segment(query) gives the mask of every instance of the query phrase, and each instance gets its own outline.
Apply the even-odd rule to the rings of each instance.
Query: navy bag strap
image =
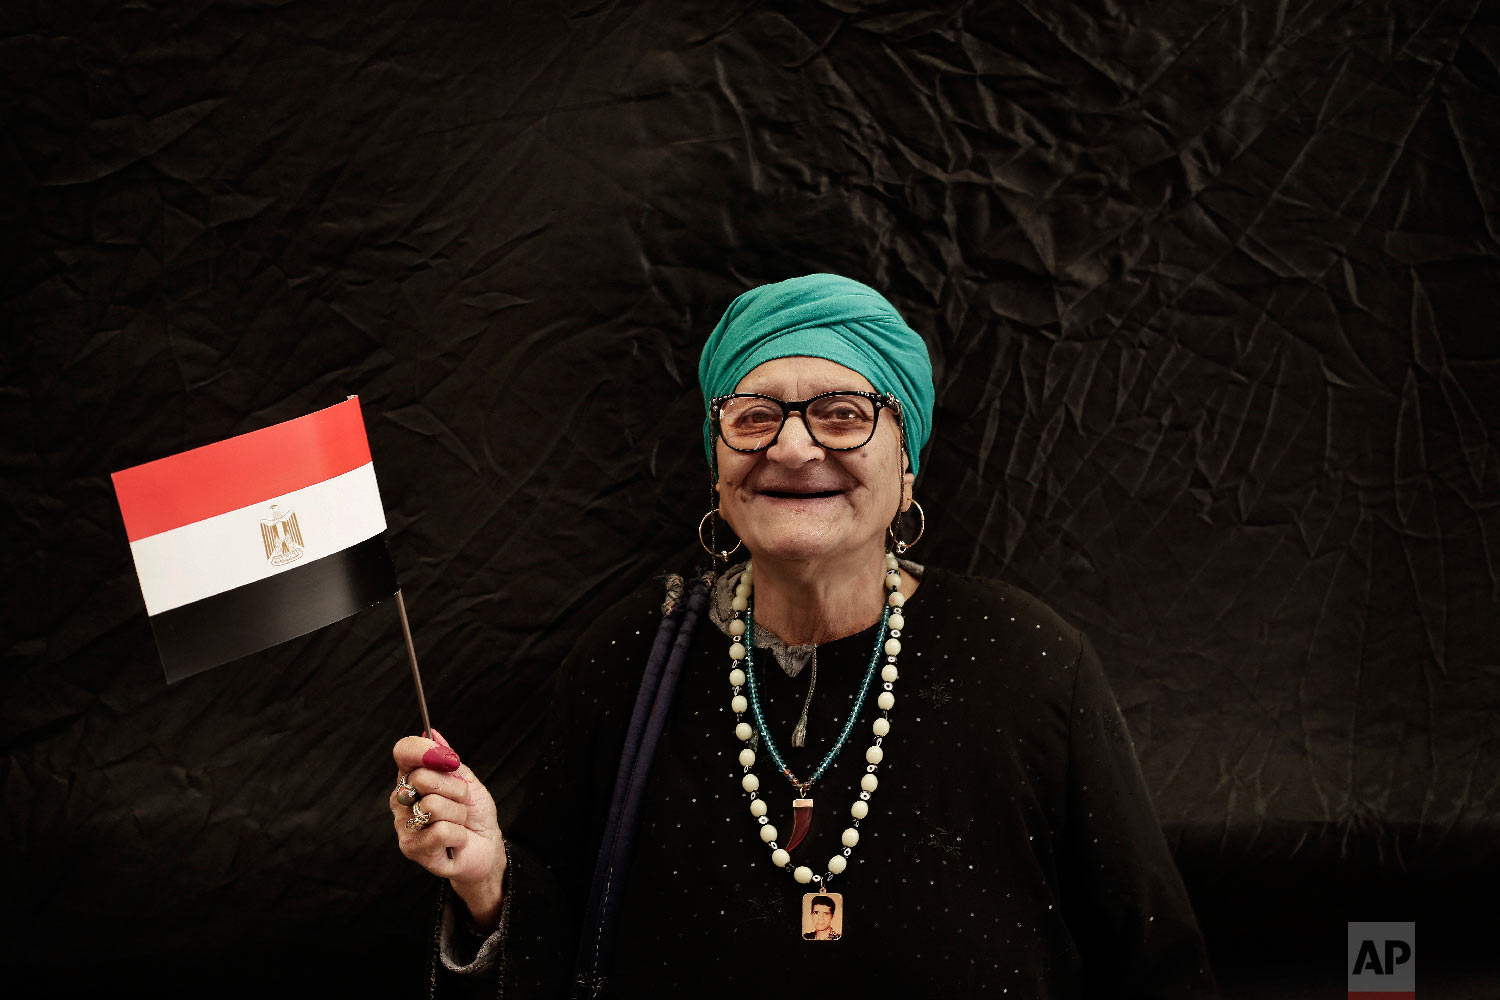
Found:
[[[652,646],[628,727],[582,927],[573,990],[574,997],[596,998],[602,990],[608,970],[620,908],[621,887],[633,855],[647,780],[687,652],[708,599],[709,578],[707,574],[693,578],[685,604],[674,599],[673,584],[681,595],[680,577],[669,577],[667,609]]]

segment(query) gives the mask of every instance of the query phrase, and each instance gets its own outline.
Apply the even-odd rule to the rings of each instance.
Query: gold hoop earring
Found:
[[[893,530],[888,527],[888,534],[892,542],[895,553],[901,555],[918,543],[925,532],[925,514],[920,504],[914,498],[909,502],[917,509],[919,516],[919,528],[917,536],[908,542],[897,539]]]
[[[703,549],[713,558],[721,558],[727,563],[729,556],[738,551],[742,544],[742,540],[738,541],[733,549],[725,551],[715,552],[704,539],[704,527],[712,517],[719,513],[719,508],[715,507],[705,514],[701,520],[698,530],[698,538]]]

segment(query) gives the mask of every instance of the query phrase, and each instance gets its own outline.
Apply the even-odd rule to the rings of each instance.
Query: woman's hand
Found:
[[[401,852],[437,876],[448,878],[478,926],[487,930],[497,926],[506,857],[493,799],[482,783],[447,744],[418,736],[407,736],[396,742],[392,752],[398,771],[420,795],[416,805],[432,818],[426,825],[415,829],[407,827],[414,814],[412,807],[399,804],[395,788],[388,797]]]

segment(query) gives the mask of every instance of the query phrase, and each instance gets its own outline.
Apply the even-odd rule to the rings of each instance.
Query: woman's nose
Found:
[[[788,416],[775,443],[767,450],[767,458],[780,464],[795,466],[824,457],[823,449],[813,440],[800,413],[793,413]]]

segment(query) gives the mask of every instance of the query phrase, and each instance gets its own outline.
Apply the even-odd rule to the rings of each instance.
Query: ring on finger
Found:
[[[413,814],[411,818],[407,819],[405,825],[408,830],[419,830],[423,828],[431,822],[432,816],[431,812],[423,811],[420,807],[419,801],[412,803],[411,809]]]
[[[407,782],[409,772],[399,774],[396,792],[396,799],[399,804],[406,807],[414,806],[420,797],[420,793]]]

